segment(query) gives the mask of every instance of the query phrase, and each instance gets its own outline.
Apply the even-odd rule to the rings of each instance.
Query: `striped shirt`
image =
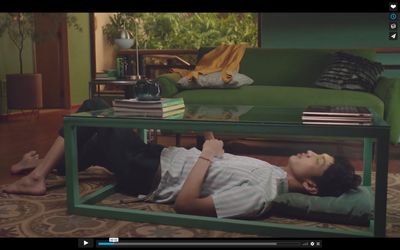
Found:
[[[200,197],[212,196],[217,216],[220,218],[232,218],[236,217],[245,218],[250,218],[259,216],[268,210],[273,199],[279,194],[287,192],[287,176],[285,171],[278,167],[257,159],[244,156],[237,156],[225,152],[222,158],[215,158],[208,170],[201,189]],[[169,147],[164,149],[161,154],[161,180],[159,185],[153,194],[153,202],[164,203],[174,202],[186,179],[201,153],[197,148],[186,149],[181,147]]]

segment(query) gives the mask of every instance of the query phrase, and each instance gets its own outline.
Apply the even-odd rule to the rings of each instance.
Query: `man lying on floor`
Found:
[[[317,154],[311,151],[290,156],[286,167],[278,167],[261,160],[244,156],[238,156],[224,152],[223,142],[214,138],[213,133],[205,133],[206,140],[201,151],[195,148],[167,147],[156,144],[145,144],[132,129],[79,127],[77,131],[78,153],[78,166],[81,171],[93,165],[103,166],[115,174],[118,192],[133,195],[148,195],[154,203],[174,203],[175,210],[180,213],[210,216],[238,218],[252,218],[263,214],[270,206],[271,201],[280,194],[286,192],[297,192],[325,196],[338,196],[360,184],[361,177],[355,174],[354,167],[344,158],[331,156],[325,153]],[[11,173],[19,173],[29,169],[33,169],[28,175],[5,187],[3,191],[16,194],[42,195],[46,193],[45,179],[55,167],[60,175],[65,175],[64,146],[63,129],[61,128],[54,143],[44,158],[40,159],[34,151],[25,154],[22,160],[11,167]],[[108,104],[101,99],[95,98],[84,102],[78,112],[109,108]]]

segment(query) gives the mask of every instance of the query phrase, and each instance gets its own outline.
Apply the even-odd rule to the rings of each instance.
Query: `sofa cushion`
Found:
[[[243,74],[237,73],[232,73],[232,78],[229,82],[225,83],[222,78],[222,75],[220,71],[212,73],[205,75],[199,75],[198,79],[190,81],[188,77],[183,77],[177,82],[180,89],[185,89],[208,88],[238,88],[244,85],[248,85],[254,82],[253,80],[247,76]]]
[[[334,105],[365,106],[370,108],[383,118],[384,105],[381,99],[371,93],[355,91],[326,89],[321,88],[291,87],[249,85],[234,89],[205,89],[185,90],[178,93],[175,97],[184,97],[185,103],[198,104],[233,105],[255,105],[279,107],[305,108],[310,105]]]
[[[339,50],[335,49],[292,49],[270,48],[246,48],[246,51],[240,63],[239,73],[245,74],[254,80],[253,85],[293,86],[302,87],[315,87],[314,83],[319,77],[327,65],[331,63],[333,53]],[[370,49],[351,49],[342,51],[355,55],[361,56],[370,60],[374,60],[376,56],[375,50]],[[198,60],[209,51],[213,49],[212,47],[201,47],[198,53]]]
[[[342,52],[336,52],[333,57],[333,62],[329,65],[327,67],[316,82],[315,84],[322,87],[337,89],[345,89],[367,91],[372,92],[375,88],[379,76],[383,70],[383,67],[381,63],[371,61],[365,58]]]
[[[279,196],[272,202],[272,213],[287,216],[303,219],[308,219],[332,223],[351,224],[363,226],[367,226],[373,217],[374,207],[374,197],[369,187],[361,186],[356,189],[347,192],[338,197],[322,197],[297,193],[286,193]]]

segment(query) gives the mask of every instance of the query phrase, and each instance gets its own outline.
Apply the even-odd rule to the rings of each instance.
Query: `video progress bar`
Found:
[[[144,242],[137,241],[115,242],[100,242],[96,242],[98,247],[117,247],[115,248],[122,247],[200,247],[204,246],[225,247],[229,246],[230,247],[273,247],[306,247],[310,245],[304,245],[304,242],[297,241],[267,242],[239,242],[235,241],[229,242],[215,242],[193,241],[188,242],[174,241],[175,242],[168,241],[166,242],[162,241],[152,242],[148,241]]]

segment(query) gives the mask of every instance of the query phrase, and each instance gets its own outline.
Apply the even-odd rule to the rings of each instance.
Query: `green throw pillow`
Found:
[[[298,193],[286,193],[279,196],[273,201],[271,213],[288,217],[293,217],[301,219],[308,219],[331,223],[348,224],[364,226],[369,226],[369,220],[373,218],[374,208],[374,197],[369,187],[361,186],[356,189],[350,191],[338,197],[324,197],[309,195]]]

